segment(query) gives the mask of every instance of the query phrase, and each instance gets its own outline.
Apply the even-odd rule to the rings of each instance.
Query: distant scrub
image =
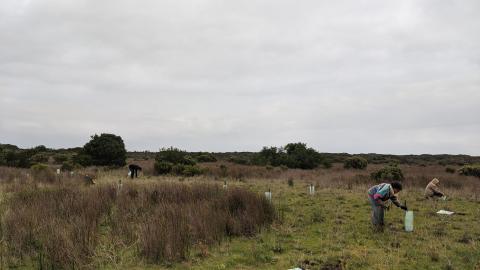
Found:
[[[347,158],[344,163],[344,168],[348,169],[352,168],[353,169],[362,169],[362,170],[367,168],[368,162],[365,158],[364,158],[356,156],[348,158]]]
[[[246,165],[250,165],[251,163],[251,161],[245,158],[239,157],[230,157],[229,156],[228,161],[236,164]]]
[[[257,165],[286,166],[289,168],[309,169],[313,169],[317,167],[321,164],[328,163],[317,151],[312,148],[307,148],[306,144],[302,143],[291,143],[279,148],[275,147],[265,147],[253,158],[252,163]]]
[[[197,162],[216,162],[217,160],[214,155],[208,153],[206,154],[202,154],[198,156],[195,158]]]
[[[187,259],[189,252],[195,244],[215,244],[230,236],[252,236],[271,223],[276,215],[273,207],[265,198],[250,191],[235,188],[224,190],[217,186],[207,185],[158,184],[147,186],[125,185],[121,191],[111,186],[92,187],[87,189],[69,188],[29,189],[18,192],[6,202],[7,210],[2,221],[2,240],[9,248],[2,256],[2,265],[5,259],[10,263],[7,268],[13,268],[28,262],[34,269],[82,269],[87,268],[98,269],[102,266],[94,264],[99,246],[132,247],[129,251],[151,263],[159,264]]]
[[[157,174],[171,174],[187,176],[192,176],[202,174],[203,172],[201,168],[197,166],[195,160],[189,155],[184,151],[180,150],[176,148],[171,147],[169,148],[165,148],[160,150],[156,156],[155,160],[154,168]]]
[[[400,181],[404,179],[404,176],[402,170],[397,166],[393,165],[389,165],[371,174],[371,178],[375,179],[376,180],[385,180],[396,181]]]
[[[471,176],[480,177],[480,164],[475,164],[477,165],[466,165],[460,168],[459,170],[459,174],[462,175],[467,176]]]
[[[69,161],[69,156],[65,154],[57,154],[53,156],[55,163],[60,164],[61,164],[67,161],[68,159]]]
[[[80,169],[82,166],[79,164],[72,161],[66,161],[62,163],[61,170],[64,171],[72,171],[76,169]]]

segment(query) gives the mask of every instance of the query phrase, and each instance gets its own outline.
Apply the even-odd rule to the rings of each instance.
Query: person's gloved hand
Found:
[[[403,205],[399,207],[401,208],[401,209],[405,211],[408,211],[408,208],[405,206]]]

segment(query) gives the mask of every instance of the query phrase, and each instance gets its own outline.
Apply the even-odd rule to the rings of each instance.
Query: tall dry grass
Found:
[[[274,211],[272,205],[262,197],[252,192],[240,189],[224,190],[217,185],[199,184],[188,185],[175,183],[139,184],[130,183],[123,186],[101,185],[87,187],[51,185],[40,188],[26,185],[10,193],[8,198],[3,202],[2,223],[2,241],[7,247],[0,255],[6,267],[13,267],[28,262],[39,268],[99,268],[95,263],[100,244],[130,247],[138,258],[142,258],[151,263],[160,263],[183,260],[188,257],[190,251],[195,244],[210,245],[221,242],[225,237],[242,235],[249,236],[254,234],[274,220]]]
[[[369,164],[366,170],[345,169],[342,164],[334,164],[333,168],[327,169],[322,168],[312,170],[290,169],[286,170],[279,167],[274,168],[261,166],[251,166],[228,163],[207,163],[202,165],[207,171],[208,176],[218,180],[225,179],[229,181],[241,180],[250,181],[266,179],[271,181],[298,182],[304,182],[314,184],[319,188],[336,188],[354,190],[364,190],[378,182],[370,177],[371,173],[384,167],[386,165],[378,164]],[[449,194],[479,200],[480,198],[480,179],[472,176],[463,176],[456,173],[449,173],[445,171],[446,167],[439,165],[424,166],[412,165],[399,165],[403,172],[405,179],[402,181],[405,188],[421,192],[432,179],[436,178],[440,179],[442,188],[448,191]],[[226,167],[226,171],[221,169],[222,165]],[[458,169],[459,165],[452,168]]]

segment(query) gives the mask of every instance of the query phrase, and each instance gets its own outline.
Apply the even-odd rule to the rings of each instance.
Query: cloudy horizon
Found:
[[[174,146],[190,151],[258,151],[263,146],[281,146],[291,142],[304,142],[321,152],[405,154],[461,154],[480,155],[480,105],[480,16],[480,1],[456,1],[250,1],[191,0],[185,1],[139,1],[47,0],[3,0],[0,4],[0,142],[29,147],[44,145],[54,148],[77,147],[85,144],[93,134],[112,133],[122,136],[128,150],[157,150],[162,147]]]

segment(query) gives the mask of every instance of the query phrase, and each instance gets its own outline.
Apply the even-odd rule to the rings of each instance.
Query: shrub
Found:
[[[68,155],[64,154],[57,154],[53,156],[54,160],[56,164],[61,164],[67,161],[69,157]]]
[[[124,143],[121,137],[113,134],[105,134],[91,136],[91,141],[84,145],[82,153],[91,157],[92,164],[100,166],[124,166],[126,163],[126,151]]]
[[[471,176],[480,177],[480,164],[477,164],[473,165],[466,165],[460,168],[459,170],[459,174],[462,175],[467,176]]]
[[[169,162],[173,164],[175,164],[194,165],[195,161],[189,156],[188,156],[187,152],[173,147],[169,147],[171,148],[164,148],[160,150],[157,154],[155,158],[157,162],[166,161],[164,162]]]
[[[184,170],[183,168],[182,175],[185,176],[189,177],[192,176],[199,175],[203,174],[203,170],[199,167],[195,165],[184,165]]]
[[[196,165],[188,165],[180,164],[176,164],[172,166],[171,173],[178,175],[185,176],[189,177],[202,174],[203,172],[203,170],[199,167]]]
[[[354,156],[355,157],[350,157],[345,160],[344,164],[344,168],[348,169],[352,168],[353,169],[360,169],[362,170],[367,168],[368,162],[365,158]]]
[[[456,171],[454,168],[450,167],[446,167],[445,170],[447,173],[455,173]]]
[[[404,177],[403,173],[400,168],[394,165],[389,165],[371,174],[371,178],[375,179],[376,180],[385,180],[396,181],[400,181],[404,179]]]
[[[286,152],[287,158],[287,166],[291,168],[312,169],[316,167],[320,164],[320,160],[319,153],[314,150],[314,149],[306,147],[306,144],[302,143],[289,143],[284,148]]]
[[[72,157],[73,162],[85,167],[89,166],[93,164],[93,161],[91,156],[83,153],[78,153]]]
[[[264,165],[279,166],[284,165],[290,168],[309,169],[315,168],[324,161],[321,155],[315,150],[311,148],[307,148],[306,144],[302,143],[289,143],[282,148],[272,147],[264,147],[253,159],[253,163],[259,165]]]
[[[72,170],[77,169],[81,167],[82,166],[78,164],[71,161],[66,161],[62,163],[61,170],[64,171],[74,171]]]
[[[187,176],[191,176],[198,175],[204,172],[197,166],[195,161],[184,151],[180,150],[176,148],[171,147],[166,149],[162,149],[156,156],[156,161],[154,166],[155,170],[158,174],[167,174],[172,173],[178,175]]]
[[[154,168],[156,172],[156,173],[161,174],[168,174],[172,172],[173,164],[169,162],[163,161],[159,161],[154,164]]]
[[[251,162],[247,159],[240,157],[229,157],[228,161],[236,164],[245,165],[249,165],[250,163]]]
[[[30,157],[31,162],[36,163],[47,163],[49,160],[49,156],[45,153],[37,153]]]
[[[326,159],[322,161],[321,164],[325,169],[329,169],[332,168],[333,164],[332,166],[332,161],[327,159]]]
[[[197,156],[199,157],[196,157],[197,162],[216,162],[217,160],[214,155],[207,153],[208,154],[204,154]]]
[[[29,168],[31,165],[30,155],[31,154],[26,151],[20,150],[21,151],[10,150],[6,150],[3,154],[3,158],[6,166],[12,167]]]
[[[172,167],[171,173],[178,175],[182,175],[186,165],[180,164],[174,164]]]

